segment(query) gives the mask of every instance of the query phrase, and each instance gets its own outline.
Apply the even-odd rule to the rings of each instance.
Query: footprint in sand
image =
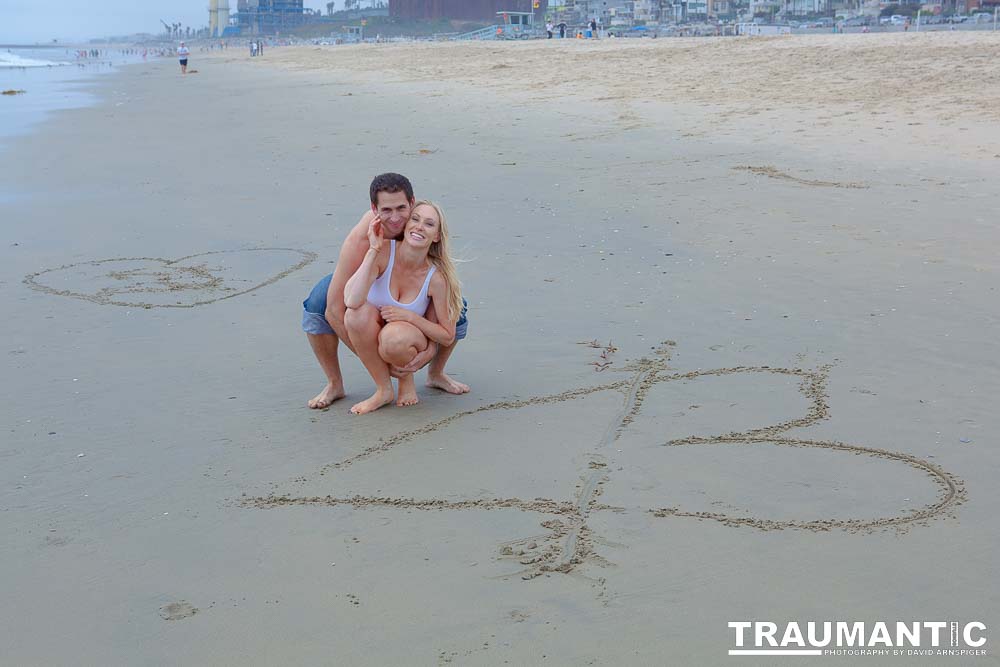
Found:
[[[160,608],[160,616],[165,620],[170,621],[179,620],[190,617],[196,614],[199,610],[188,602],[182,601],[168,604]]]

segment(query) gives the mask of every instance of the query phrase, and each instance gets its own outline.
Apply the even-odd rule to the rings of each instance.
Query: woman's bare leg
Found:
[[[411,324],[403,322],[393,322],[385,325],[379,335],[379,357],[391,366],[404,366],[410,362],[416,354],[427,348],[428,340],[420,330]],[[413,405],[419,402],[412,373],[398,379],[398,391],[397,406]]]
[[[345,324],[355,351],[376,384],[376,391],[371,397],[353,406],[350,411],[355,414],[364,414],[375,410],[393,401],[394,395],[388,364],[379,356],[380,333],[383,328],[379,312],[374,306],[366,303],[359,309],[348,309],[345,315]]]
[[[414,380],[413,375],[410,374],[405,377],[401,377],[397,379],[398,388],[396,406],[403,407],[413,405],[419,402]]]

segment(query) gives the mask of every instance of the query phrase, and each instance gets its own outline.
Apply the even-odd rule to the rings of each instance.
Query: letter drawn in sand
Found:
[[[733,528],[753,528],[765,531],[787,529],[826,531],[837,529],[857,534],[883,529],[904,530],[950,514],[965,498],[964,486],[958,478],[934,464],[909,454],[833,441],[785,437],[785,431],[805,427],[829,418],[826,389],[828,367],[810,370],[764,366],[744,366],[678,373],[667,370],[673,342],[668,340],[655,350],[653,358],[634,361],[615,372],[629,372],[628,379],[523,400],[498,402],[456,414],[412,430],[398,433],[320,470],[320,475],[333,474],[358,462],[380,456],[416,438],[473,415],[494,411],[511,411],[532,406],[572,401],[600,392],[613,391],[622,393],[622,402],[588,456],[575,492],[569,499],[480,498],[463,500],[421,499],[400,497],[328,496],[297,497],[289,494],[244,498],[241,503],[248,507],[271,508],[298,505],[352,506],[356,508],[377,507],[424,510],[453,511],[515,509],[551,516],[539,524],[546,532],[499,545],[498,559],[515,561],[526,568],[509,575],[530,579],[549,572],[569,573],[585,562],[601,565],[608,562],[593,550],[597,540],[587,522],[592,513],[641,511],[657,518],[690,518],[715,521]],[[614,473],[606,463],[606,455],[639,416],[650,389],[658,384],[708,377],[737,375],[783,376],[798,379],[798,392],[810,403],[805,415],[765,427],[707,437],[693,436],[659,443],[664,449],[702,445],[737,445],[743,447],[766,447],[811,448],[860,456],[906,465],[929,477],[937,490],[937,498],[923,507],[879,517],[850,519],[832,518],[775,519],[686,510],[679,507],[615,507],[598,502],[604,487],[613,480]]]

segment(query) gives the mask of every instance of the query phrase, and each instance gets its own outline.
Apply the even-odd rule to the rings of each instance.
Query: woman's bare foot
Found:
[[[413,374],[398,378],[398,396],[395,404],[400,407],[413,405],[418,403],[419,399],[417,395]]]
[[[323,409],[328,407],[337,400],[345,396],[344,388],[342,383],[337,386],[328,383],[324,389],[312,399],[308,403],[308,407],[314,409]]]
[[[456,394],[463,394],[470,392],[470,387],[463,383],[456,381],[445,373],[437,375],[428,374],[426,386],[440,389],[449,393]]]
[[[370,398],[356,404],[351,408],[350,412],[358,415],[368,413],[378,409],[383,406],[393,402],[394,398],[394,393],[391,388],[388,390],[378,389]]]

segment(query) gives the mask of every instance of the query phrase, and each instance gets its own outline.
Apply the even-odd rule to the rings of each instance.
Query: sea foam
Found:
[[[0,68],[21,68],[50,67],[64,65],[68,63],[20,57],[18,54],[8,52],[0,52]]]

